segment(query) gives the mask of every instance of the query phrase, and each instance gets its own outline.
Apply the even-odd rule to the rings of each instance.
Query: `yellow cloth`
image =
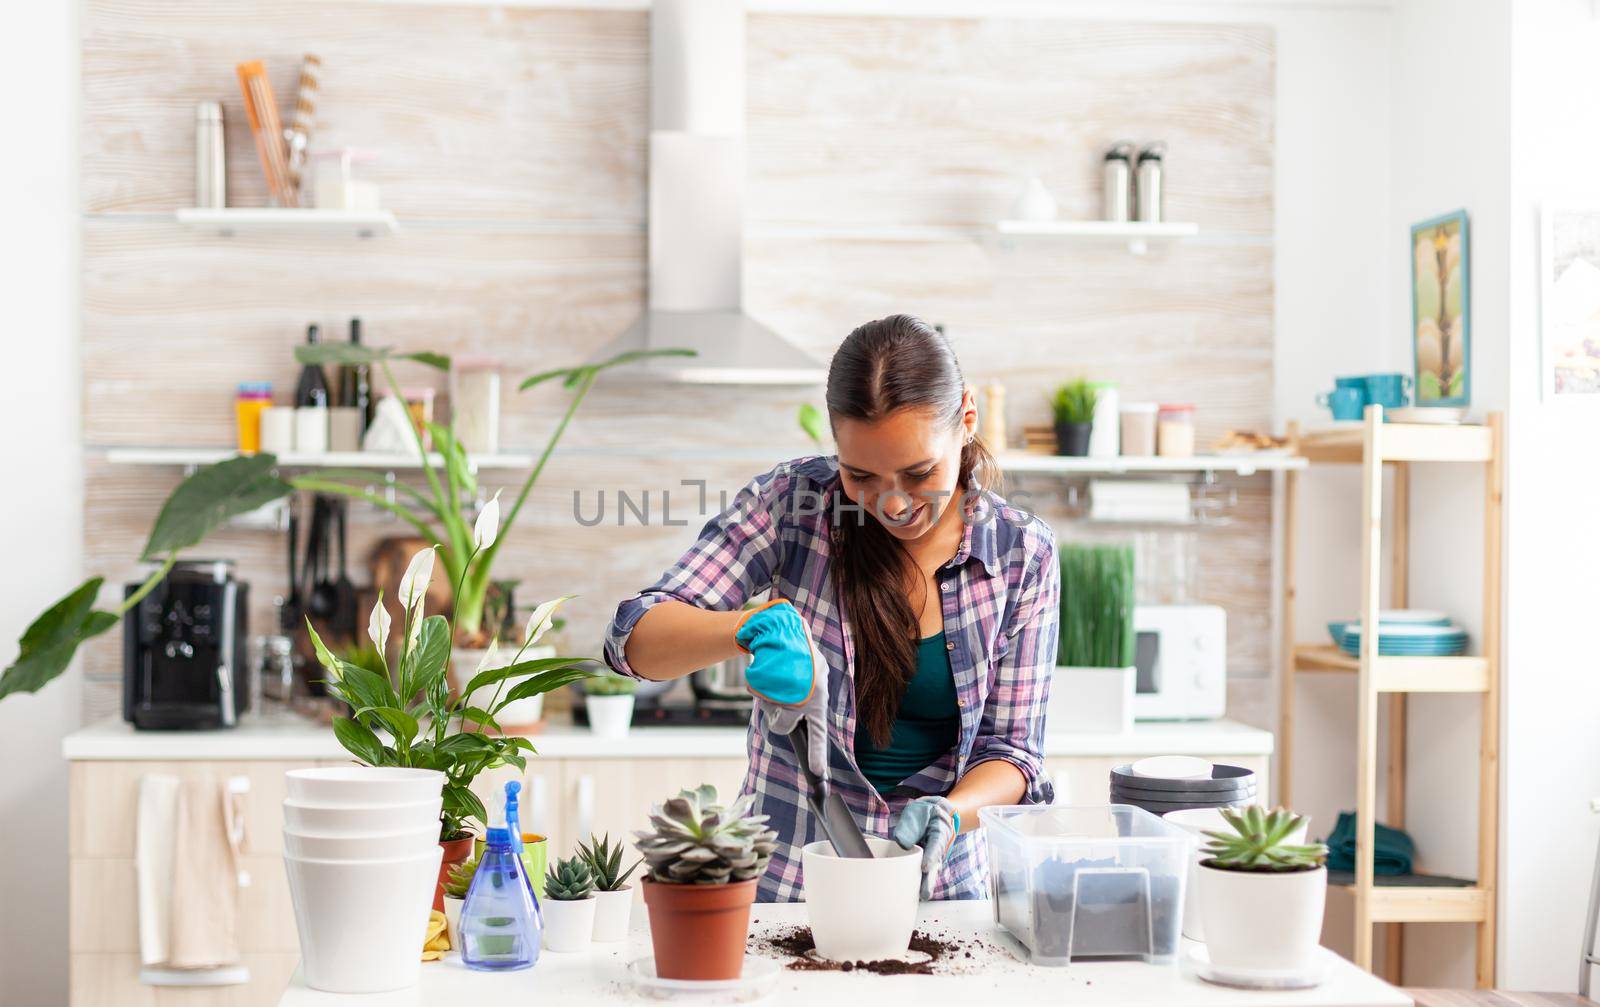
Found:
[[[430,910],[427,931],[421,957],[423,961],[439,960],[451,948],[447,935],[447,919],[443,912],[436,910]]]

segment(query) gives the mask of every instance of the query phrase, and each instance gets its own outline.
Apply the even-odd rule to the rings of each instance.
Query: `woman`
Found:
[[[697,542],[654,586],[621,604],[606,639],[606,661],[621,673],[658,681],[674,679],[748,651],[747,677],[761,715],[752,719],[745,792],[754,792],[780,843],[757,892],[761,901],[790,901],[801,895],[800,846],[824,838],[808,809],[790,730],[802,719],[808,724],[808,762],[844,799],[864,831],[923,847],[923,898],[974,898],[986,895],[987,857],[975,834],[978,807],[1050,800],[1041,772],[1044,714],[1057,645],[1059,575],[1052,531],[986,489],[995,464],[976,438],[976,401],[943,334],[916,318],[901,314],[862,325],[845,339],[828,368],[826,402],[839,454],[788,462],[757,478],[703,529]],[[746,601],[764,592],[766,604],[747,609]]]

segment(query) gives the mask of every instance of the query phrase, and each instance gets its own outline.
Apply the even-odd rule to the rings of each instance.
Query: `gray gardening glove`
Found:
[[[892,838],[901,848],[908,849],[920,845],[922,849],[921,869],[922,873],[921,900],[930,900],[937,877],[945,862],[960,827],[959,815],[952,803],[942,796],[925,796],[908,803],[896,818],[892,828]]]
[[[777,599],[747,613],[736,628],[736,643],[751,655],[752,661],[746,672],[747,686],[756,699],[769,730],[787,736],[802,719],[807,722],[808,745],[807,762],[820,781],[828,782],[828,668],[800,613],[787,600]]]

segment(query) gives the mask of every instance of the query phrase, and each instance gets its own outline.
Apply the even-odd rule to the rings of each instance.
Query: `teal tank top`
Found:
[[[902,698],[888,745],[881,749],[874,745],[868,731],[858,718],[855,740],[855,759],[867,780],[880,794],[888,793],[906,779],[935,762],[956,747],[959,738],[960,715],[944,632],[919,640],[915,672]]]

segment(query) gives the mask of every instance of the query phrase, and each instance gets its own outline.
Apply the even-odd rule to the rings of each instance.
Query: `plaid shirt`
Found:
[[[703,609],[729,612],[764,591],[794,602],[829,665],[831,780],[867,833],[887,837],[895,817],[908,802],[924,795],[945,795],[972,766],[1001,759],[1019,768],[1027,783],[1024,801],[1049,802],[1052,789],[1041,773],[1046,702],[1057,651],[1059,574],[1053,531],[1043,522],[986,493],[977,514],[995,519],[969,522],[956,555],[937,571],[947,644],[960,712],[959,745],[882,797],[868,784],[854,761],[856,722],[852,633],[830,578],[830,533],[839,478],[835,458],[809,457],[780,465],[743,488],[728,508],[706,524],[695,544],[652,587],[621,603],[605,640],[605,659],[616,671],[637,677],[625,658],[625,645],[638,620],[654,605],[673,599]],[[778,846],[757,890],[760,901],[792,901],[801,898],[801,846],[824,838],[809,809],[795,754],[786,736],[769,735],[758,712],[747,733],[750,761],[742,792],[757,794],[757,805],[779,835]],[[957,837],[935,887],[935,899],[987,897],[987,852],[976,829]]]

